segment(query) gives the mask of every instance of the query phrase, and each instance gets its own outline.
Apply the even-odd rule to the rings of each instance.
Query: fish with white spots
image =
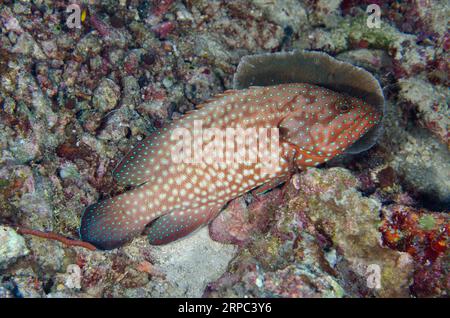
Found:
[[[119,184],[135,186],[135,189],[87,207],[83,214],[80,229],[81,238],[101,249],[112,249],[122,245],[145,231],[151,244],[163,244],[179,239],[212,220],[229,201],[257,187],[270,185],[288,179],[293,170],[323,163],[342,153],[381,121],[382,113],[361,99],[308,83],[291,83],[229,91],[219,95],[144,139],[123,159],[114,172],[114,176]],[[201,121],[204,129],[213,128],[223,132],[228,128],[258,128],[277,129],[279,136],[279,167],[269,174],[264,170],[260,161],[250,162],[235,161],[231,162],[192,162],[173,159],[173,150],[179,141],[173,138],[174,130],[183,129],[195,135],[195,121]]]

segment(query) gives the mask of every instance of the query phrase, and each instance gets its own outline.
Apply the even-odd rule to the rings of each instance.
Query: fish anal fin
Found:
[[[200,227],[209,223],[221,210],[221,206],[217,206],[205,209],[195,208],[179,211],[175,211],[162,216],[149,225],[146,231],[149,243],[153,245],[161,245],[169,243],[179,239],[193,232]]]

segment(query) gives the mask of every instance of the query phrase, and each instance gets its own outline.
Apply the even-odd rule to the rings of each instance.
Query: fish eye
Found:
[[[344,102],[340,102],[336,105],[336,109],[342,113],[345,113],[349,111],[350,109],[350,105]]]

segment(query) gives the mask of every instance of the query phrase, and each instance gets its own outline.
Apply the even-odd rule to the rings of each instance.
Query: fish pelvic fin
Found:
[[[147,237],[151,245],[163,245],[174,241],[186,236],[202,226],[207,224],[217,216],[221,209],[222,205],[219,206],[213,207],[202,210],[198,208],[194,209],[190,209],[183,211],[175,211],[162,216],[149,225],[148,229],[146,229]]]

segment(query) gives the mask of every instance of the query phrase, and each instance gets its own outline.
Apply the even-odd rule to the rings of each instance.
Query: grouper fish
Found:
[[[294,170],[320,165],[343,153],[359,139],[379,123],[382,117],[380,110],[360,98],[308,83],[287,83],[275,85],[250,87],[243,89],[226,91],[214,97],[179,119],[173,121],[140,142],[129,152],[112,174],[119,184],[135,186],[132,190],[89,206],[84,211],[79,232],[82,240],[90,243],[100,249],[112,249],[122,245],[145,231],[151,244],[157,245],[171,242],[185,236],[211,221],[229,201],[259,186],[273,186],[289,178]],[[229,128],[259,128],[274,129],[278,132],[279,146],[273,156],[280,158],[275,170],[266,172],[262,160],[223,162],[213,160],[197,162],[174,157],[183,155],[173,149],[179,147],[180,138],[173,138],[177,131],[184,131],[186,135],[195,136],[199,121],[203,129],[214,128],[224,132]],[[203,139],[206,144],[214,140]]]
[[[82,240],[77,243],[104,250],[117,248],[143,233],[147,233],[149,242],[154,245],[169,243],[185,236],[211,221],[229,201],[256,188],[269,189],[289,179],[293,172],[327,162],[338,156],[362,152],[374,145],[381,131],[384,108],[384,96],[377,80],[368,72],[358,67],[337,60],[321,52],[296,51],[285,53],[263,54],[243,57],[234,78],[234,89],[217,95],[143,139],[125,156],[113,173],[117,184],[131,186],[132,190],[89,206],[83,212],[79,233]],[[234,143],[232,148],[208,148],[217,138],[202,131],[222,132],[224,136],[228,130],[264,129],[270,131],[271,135],[256,134],[250,142]],[[259,151],[255,160],[218,160],[236,152],[253,153],[255,145],[269,139],[277,141],[277,147],[265,148],[264,157]],[[192,161],[192,151],[196,152],[207,148],[217,152],[213,158]],[[278,159],[272,169],[267,169],[267,161],[274,158]],[[185,146],[193,142],[190,152],[184,151]]]

